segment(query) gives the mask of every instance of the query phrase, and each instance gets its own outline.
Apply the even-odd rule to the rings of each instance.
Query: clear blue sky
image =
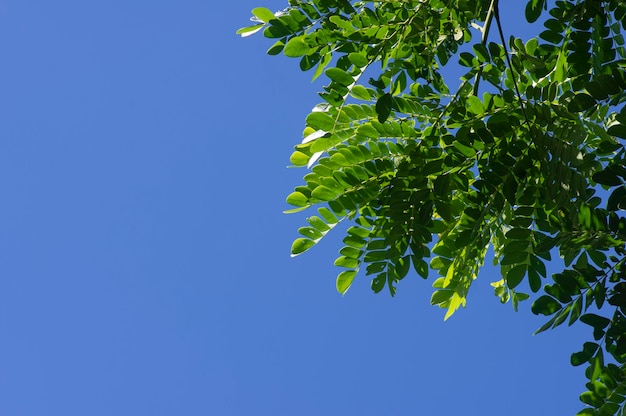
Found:
[[[413,274],[401,283],[396,298],[370,293],[369,279],[361,275],[345,298],[335,293],[332,261],[340,245],[339,233],[308,254],[291,260],[288,249],[305,217],[283,215],[284,198],[299,181],[304,171],[286,169],[292,146],[300,140],[304,117],[319,100],[315,93],[323,83],[310,84],[310,74],[299,73],[297,61],[264,55],[271,42],[258,36],[240,40],[234,30],[248,24],[249,10],[257,5],[282,10],[287,0],[231,1],[0,1],[0,416],[255,415],[568,415],[580,409],[577,397],[584,389],[583,370],[569,366],[569,358],[592,333],[583,324],[532,337],[532,333],[545,319],[531,315],[528,301],[517,314],[493,296],[489,283],[500,278],[489,269],[476,282],[467,307],[444,324],[443,311],[428,305],[431,285]],[[522,23],[524,1],[502,0],[510,34]]]

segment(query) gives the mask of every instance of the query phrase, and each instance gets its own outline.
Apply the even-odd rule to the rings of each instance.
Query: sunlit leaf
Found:
[[[291,249],[291,256],[293,257],[298,255],[306,251],[316,244],[315,243],[314,241],[307,238],[297,238],[293,243]]]
[[[342,294],[345,294],[352,284],[357,272],[353,270],[347,270],[349,271],[344,271],[340,273],[337,277],[336,281],[336,285],[337,291]]]

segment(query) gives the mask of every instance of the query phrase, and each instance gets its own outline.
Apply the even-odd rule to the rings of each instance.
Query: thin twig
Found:
[[[497,19],[498,0],[492,0],[482,29],[482,33],[481,44],[485,47],[490,29],[491,23],[495,14]],[[483,67],[481,66],[476,76],[474,86],[473,95],[477,96],[478,92],[480,81],[482,75]]]
[[[526,121],[527,125],[531,125],[526,112],[524,104],[518,85],[515,75],[515,71],[512,65],[502,28],[500,20],[498,7],[496,3],[495,12],[495,18],[497,25],[502,44],[505,52],[505,57],[509,68],[511,72],[513,82],[520,105],[523,114]]]

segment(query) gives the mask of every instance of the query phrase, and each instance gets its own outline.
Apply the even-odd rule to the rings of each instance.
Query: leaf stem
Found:
[[[484,25],[482,29],[482,34],[481,43],[484,47],[487,41],[490,28],[494,15],[495,14],[497,20],[498,0],[491,0],[491,3],[489,7],[488,13],[486,17]],[[475,78],[473,93],[476,96],[478,93],[481,75],[482,75],[483,67],[481,66]]]

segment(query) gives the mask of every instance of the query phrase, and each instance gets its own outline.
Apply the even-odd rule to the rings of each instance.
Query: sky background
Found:
[[[545,320],[530,313],[530,302],[522,303],[518,314],[495,298],[489,283],[500,278],[493,269],[486,269],[476,281],[465,308],[443,323],[444,311],[429,305],[432,284],[412,274],[400,283],[397,296],[371,294],[368,277],[359,275],[345,298],[336,293],[334,260],[343,236],[331,233],[322,244],[301,257],[289,258],[289,248],[306,215],[284,215],[285,197],[301,180],[304,170],[286,169],[293,145],[300,141],[305,116],[320,100],[316,94],[324,82],[310,83],[311,73],[300,73],[297,60],[264,55],[272,42],[259,35],[241,40],[234,31],[247,24],[252,7],[285,8],[287,0],[223,1],[0,1],[0,416],[211,415],[568,415],[578,411],[585,380],[582,368],[571,368],[568,357],[591,337],[591,329],[581,324],[531,336]],[[501,6],[507,34],[530,35],[523,18],[524,0],[503,0]]]

